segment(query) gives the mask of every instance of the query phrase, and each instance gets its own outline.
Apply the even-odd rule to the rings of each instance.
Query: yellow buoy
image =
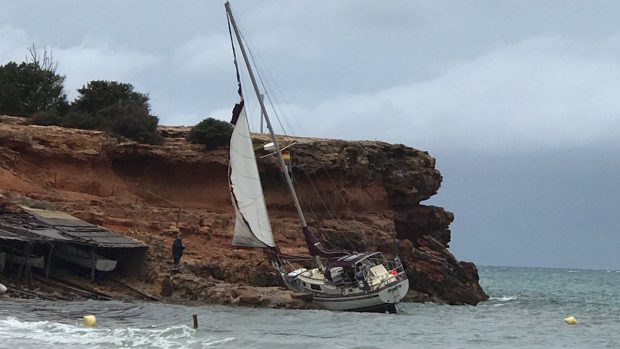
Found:
[[[84,316],[84,325],[88,327],[92,327],[96,326],[96,317],[93,315],[88,315]]]
[[[577,321],[575,317],[571,316],[568,317],[564,319],[564,320],[566,324],[571,325],[576,325],[577,323]]]

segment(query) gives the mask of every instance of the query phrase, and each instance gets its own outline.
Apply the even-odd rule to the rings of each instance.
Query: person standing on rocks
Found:
[[[182,236],[181,232],[179,232],[177,227],[177,236],[172,245],[172,252],[174,263],[174,269],[178,269],[179,264],[185,248],[182,241]]]

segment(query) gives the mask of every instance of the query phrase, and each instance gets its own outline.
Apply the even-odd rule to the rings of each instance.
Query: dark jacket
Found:
[[[172,253],[174,257],[181,257],[185,248],[183,245],[182,240],[178,238],[174,240],[172,247]]]

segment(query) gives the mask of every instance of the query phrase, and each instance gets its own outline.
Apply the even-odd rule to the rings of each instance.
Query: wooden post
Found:
[[[193,328],[196,329],[198,328],[198,323],[197,314],[194,314],[192,315],[193,319]]]
[[[46,266],[45,275],[45,279],[48,280],[49,278],[50,270],[53,256],[54,246],[53,244],[50,244],[50,252],[49,250]]]
[[[94,282],[95,280],[96,261],[95,256],[95,249],[93,246],[91,249],[91,282]]]

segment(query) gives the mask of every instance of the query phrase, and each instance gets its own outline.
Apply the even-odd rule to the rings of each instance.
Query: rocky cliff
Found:
[[[150,246],[145,273],[129,277],[129,282],[151,293],[174,299],[186,298],[225,303],[302,307],[304,300],[296,300],[278,288],[280,281],[261,250],[235,249],[230,244],[234,220],[227,181],[227,148],[206,151],[200,146],[189,144],[185,139],[188,127],[160,127],[166,141],[163,146],[153,146],[118,140],[102,132],[52,127],[22,125],[22,118],[0,117],[0,189],[8,200],[63,209],[81,218],[142,240]],[[292,145],[292,171],[310,226],[334,245],[359,250],[379,250],[391,255],[397,253],[404,262],[411,282],[409,300],[457,304],[475,304],[488,298],[479,285],[477,269],[473,263],[458,261],[448,250],[451,233],[449,227],[454,215],[440,207],[419,204],[438,192],[442,178],[435,166],[435,159],[426,152],[400,145],[366,141],[356,142],[323,139],[282,137],[280,142]],[[276,241],[283,251],[296,254],[307,253],[288,194],[280,179],[281,173],[270,156],[258,159]],[[169,247],[173,235],[168,229],[174,223],[183,233],[188,255],[184,257],[184,273],[170,275],[169,270]],[[256,146],[268,142],[264,136],[255,135]]]

